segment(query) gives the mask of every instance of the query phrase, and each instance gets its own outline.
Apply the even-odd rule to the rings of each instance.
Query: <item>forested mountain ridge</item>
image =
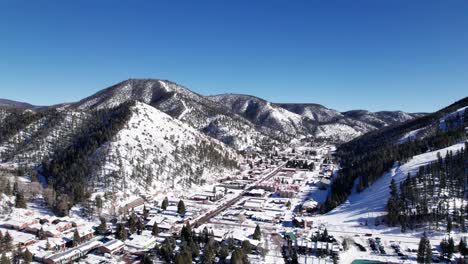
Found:
[[[21,108],[25,109],[36,108],[38,107],[27,103],[21,102],[5,99],[0,99],[0,108]]]
[[[155,190],[186,187],[196,184],[200,185],[206,182],[213,181],[217,175],[221,176],[237,167],[238,156],[234,151],[218,141],[207,136],[150,106],[139,102],[128,102],[111,109],[93,110],[91,119],[95,122],[90,122],[85,132],[81,136],[77,136],[69,146],[55,153],[49,158],[43,159],[41,171],[50,184],[70,201],[77,202],[84,201],[86,193],[103,192],[117,193],[121,196],[150,193]]]
[[[290,143],[292,139],[319,139],[331,143],[347,141],[368,131],[377,129],[373,115],[384,116],[371,112],[359,113],[358,117],[346,117],[349,113],[341,113],[318,105],[308,104],[297,105],[272,103],[252,96],[204,96],[193,92],[184,87],[170,81],[153,79],[130,79],[112,86],[77,102],[45,107],[37,107],[21,103],[10,102],[0,107],[0,164],[3,169],[18,170],[22,173],[33,168],[39,171],[53,188],[64,196],[63,200],[72,203],[83,201],[88,194],[101,190],[106,192],[123,191],[136,194],[154,191],[163,186],[187,186],[211,181],[216,177],[237,168],[238,157],[236,151],[248,148],[266,149]],[[386,114],[397,118],[379,121],[379,127],[409,120],[413,115],[398,112]]]
[[[66,108],[79,109],[100,109],[114,107],[131,100],[139,101],[150,105],[165,113],[190,125],[196,129],[205,133],[225,143],[240,149],[253,144],[258,144],[261,142],[267,142],[272,143],[285,136],[282,132],[260,127],[239,116],[231,111],[223,105],[214,102],[197,93],[193,92],[186,88],[171,81],[154,79],[129,79],[105,89],[78,102],[70,104]]]
[[[372,132],[342,145],[337,149],[337,155],[342,167],[339,175],[333,183],[331,193],[322,209],[328,211],[345,201],[347,197],[351,192],[357,179],[357,190],[360,191],[368,187],[393,166],[396,162],[403,163],[415,155],[436,150],[462,142],[466,139],[466,128],[468,124],[468,97],[434,113],[408,121],[404,123],[384,128],[378,131]]]
[[[371,131],[395,124],[407,121],[422,114],[411,114],[399,111],[385,111],[373,113],[365,110],[359,110],[342,113],[318,104],[297,104],[273,103],[257,97],[249,95],[233,94],[210,95],[208,98],[214,101],[227,106],[234,112],[261,126],[283,131],[286,135],[299,135],[310,136],[316,139],[321,139],[328,142],[340,143],[345,142]]]
[[[176,119],[180,120],[205,133],[237,149],[243,149],[250,146],[259,147],[276,144],[280,142],[288,143],[290,140],[305,137],[336,143],[346,142],[365,133],[387,126],[412,119],[417,115],[397,111],[393,112],[375,112],[359,111],[360,115],[350,112],[343,113],[315,104],[278,104],[269,102],[257,97],[246,95],[235,95],[229,94],[213,96],[203,96],[171,81],[155,79],[129,79],[111,86],[77,102],[45,107],[37,107],[17,102],[5,103],[5,107],[0,104],[0,111],[6,111],[24,109],[38,112],[54,109],[61,111],[79,112],[112,108],[133,100],[142,102],[152,106]],[[0,112],[0,123],[3,118]]]

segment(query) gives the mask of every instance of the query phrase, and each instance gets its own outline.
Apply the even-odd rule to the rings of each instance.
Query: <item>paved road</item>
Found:
[[[270,179],[280,171],[286,164],[286,162],[280,165],[272,171],[268,173],[255,182],[247,186],[246,187],[243,191],[233,198],[215,209],[208,212],[204,215],[192,221],[191,224],[195,228],[205,223],[223,211],[237,203],[245,194],[259,184]]]

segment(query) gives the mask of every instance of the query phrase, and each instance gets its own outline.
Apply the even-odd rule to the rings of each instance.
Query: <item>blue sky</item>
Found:
[[[468,1],[346,0],[341,1],[329,0],[288,1],[284,0],[246,1],[149,1],[73,0],[47,1],[0,0],[0,97],[44,105],[77,100],[120,81],[130,78],[158,78],[172,80],[202,94],[243,93],[255,95],[276,102],[318,103],[343,111],[353,109],[422,111],[436,110],[468,95]]]

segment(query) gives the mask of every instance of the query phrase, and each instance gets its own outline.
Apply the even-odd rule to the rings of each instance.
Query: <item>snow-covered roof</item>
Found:
[[[125,241],[125,245],[132,248],[136,250],[146,250],[151,248],[154,247],[154,246],[156,242],[156,238],[152,236],[145,236],[141,235],[133,234],[130,238]]]

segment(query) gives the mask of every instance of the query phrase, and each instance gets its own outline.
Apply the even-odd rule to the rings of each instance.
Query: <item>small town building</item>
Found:
[[[115,239],[107,242],[99,247],[99,252],[103,254],[113,254],[118,253],[123,251],[124,249],[125,244],[121,241],[117,239]]]

